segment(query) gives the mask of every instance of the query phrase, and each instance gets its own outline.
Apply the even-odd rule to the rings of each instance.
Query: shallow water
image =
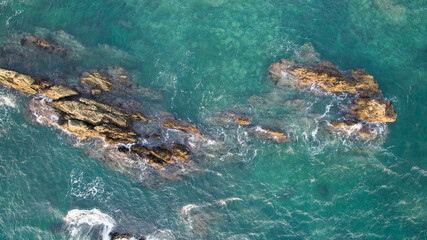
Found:
[[[161,92],[164,100],[151,100],[136,90],[129,96],[150,113],[160,110],[171,112],[180,118],[194,123],[223,146],[210,152],[213,156],[194,156],[197,167],[187,171],[181,181],[166,181],[142,165],[139,177],[118,172],[95,160],[96,154],[61,131],[36,123],[28,112],[28,97],[9,89],[0,88],[0,239],[100,239],[107,228],[152,239],[427,239],[427,206],[426,193],[427,177],[426,100],[427,84],[426,5],[420,0],[303,1],[299,0],[275,1],[235,0],[141,1],[131,0],[101,1],[51,1],[43,0],[21,1],[5,0],[0,2],[0,45],[15,43],[22,32],[50,37],[74,50],[74,56],[65,59],[34,51],[24,57],[12,54],[0,60],[0,66],[33,75],[76,84],[80,72],[98,70],[108,66],[119,65],[130,71],[133,81],[143,87]],[[322,60],[331,61],[342,70],[362,68],[375,77],[386,98],[393,101],[398,117],[396,123],[375,126],[380,135],[371,142],[330,133],[321,127],[325,122],[336,117],[347,97],[299,92],[276,87],[267,79],[267,67],[280,58],[293,58],[305,42],[311,42]],[[245,128],[218,123],[212,120],[215,112],[224,110],[234,104],[234,108],[254,116],[255,124],[271,126],[287,131],[296,141],[280,144],[252,138]],[[80,233],[73,236],[72,227],[64,218],[71,210],[94,213],[95,223],[78,225]],[[283,107],[284,102],[296,99],[306,100],[298,107]],[[247,100],[254,94],[266,100],[258,104]]]

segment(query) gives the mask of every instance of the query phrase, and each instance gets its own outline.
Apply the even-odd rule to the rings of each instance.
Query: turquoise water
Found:
[[[28,115],[28,97],[6,88],[0,90],[0,239],[100,239],[103,231],[110,226],[118,231],[154,239],[427,239],[427,138],[427,94],[427,6],[423,0],[360,0],[356,1],[270,0],[179,0],[51,1],[43,0],[21,1],[5,0],[0,2],[0,45],[15,43],[22,32],[51,37],[73,49],[74,56],[65,59],[37,52],[19,55],[16,48],[9,48],[7,58],[0,58],[0,66],[36,76],[67,80],[72,85],[77,83],[79,72],[98,70],[108,66],[119,65],[131,72],[133,82],[162,93],[163,100],[151,100],[135,92],[130,96],[151,114],[160,108],[199,126],[203,132],[227,146],[213,152],[213,157],[194,156],[197,167],[186,173],[181,181],[167,181],[142,166],[140,175],[136,176],[115,171],[96,160],[96,152],[60,131],[37,123]],[[275,87],[266,77],[268,65],[282,58],[292,58],[304,42],[311,42],[323,60],[331,61],[341,69],[363,68],[375,77],[386,98],[393,101],[398,117],[396,122],[378,126],[379,136],[371,141],[364,141],[323,131],[321,123],[334,117],[326,107],[339,108],[340,96],[312,95]],[[250,113],[258,124],[276,127],[289,132],[295,141],[283,144],[257,140],[247,135],[245,128],[218,123],[212,120],[214,113],[233,106],[240,111]],[[98,209],[100,213],[91,210],[91,224],[69,225],[63,219],[72,209],[87,210]],[[280,103],[302,97],[306,101],[302,108],[285,108]],[[264,100],[258,104],[247,100],[255,94]],[[79,232],[72,236],[73,229]]]

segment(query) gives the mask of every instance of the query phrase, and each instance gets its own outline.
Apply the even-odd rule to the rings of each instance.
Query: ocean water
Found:
[[[2,0],[0,4],[0,44],[5,57],[0,58],[0,67],[76,85],[80,72],[99,70],[116,64],[130,71],[132,82],[161,93],[161,98],[153,99],[136,90],[129,96],[151,115],[160,109],[199,126],[202,132],[223,145],[205,154],[192,156],[197,167],[187,170],[181,180],[165,180],[148,167],[142,165],[138,175],[116,171],[97,160],[97,153],[91,149],[91,143],[82,143],[59,130],[37,123],[28,111],[29,97],[7,88],[0,88],[0,239],[108,239],[108,232],[116,231],[150,239],[427,239],[427,93],[427,4],[421,0],[360,0],[356,1],[304,0],[94,0],[90,1]],[[331,61],[342,70],[362,68],[375,77],[386,99],[393,101],[398,117],[395,123],[375,125],[378,137],[369,141],[330,132],[324,129],[325,122],[337,118],[349,96],[302,92],[276,87],[267,78],[267,67],[281,58],[298,60],[299,48],[306,42],[311,42],[321,60]],[[253,138],[246,128],[215,122],[215,112],[231,109],[251,115],[255,124],[277,128],[287,132],[293,138],[292,142],[280,144]],[[21,48],[17,43],[24,32],[52,38],[73,50],[73,56],[65,58]]]

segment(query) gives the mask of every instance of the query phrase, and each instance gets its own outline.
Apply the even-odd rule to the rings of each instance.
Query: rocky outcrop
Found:
[[[186,133],[190,133],[194,134],[201,135],[199,128],[198,128],[193,124],[183,121],[181,121],[175,118],[168,118],[163,121],[163,127],[167,128],[172,129],[178,130]]]
[[[59,127],[75,135],[80,139],[84,140],[89,138],[100,137],[105,139],[105,142],[111,145],[136,143],[140,135],[133,127],[134,121],[144,121],[149,122],[154,121],[141,112],[132,111],[103,103],[93,99],[83,97],[76,91],[66,86],[54,84],[46,81],[37,79],[12,71],[0,69],[0,82],[6,85],[25,93],[34,94],[40,93],[53,100],[51,101],[37,101],[33,99],[30,104],[30,108],[37,117],[37,121]],[[119,152],[131,154],[140,158],[147,159],[149,164],[156,167],[162,167],[168,164],[174,164],[178,162],[186,163],[191,154],[190,150],[185,146],[180,144],[173,143],[169,145],[162,144],[158,146],[144,146],[139,144],[135,144],[129,149],[122,147],[118,147]],[[194,125],[174,118],[170,118],[162,122],[164,127],[179,130],[187,133],[201,135],[200,130]],[[91,73],[86,76],[92,80],[96,77],[103,76]],[[116,73],[122,71],[121,69],[116,69]]]
[[[272,64],[268,69],[270,78],[274,80],[276,85],[293,85],[301,88],[305,88],[315,84],[325,91],[329,92],[338,93],[346,92],[363,96],[382,96],[382,94],[377,83],[374,78],[363,70],[360,69],[343,72],[339,71],[332,63],[328,62],[312,63],[304,65],[299,65],[292,61],[284,59],[281,60]]]
[[[29,34],[22,37],[21,41],[21,45],[25,46],[26,45],[34,47],[39,50],[48,53],[52,54],[56,54],[62,57],[64,57],[72,52],[69,49],[62,46],[61,46],[53,40],[51,39],[44,38]]]
[[[378,123],[379,122],[385,123],[388,122],[393,122],[396,120],[397,116],[396,112],[394,111],[392,102],[388,101],[384,99],[366,98],[356,98],[350,108],[350,117],[357,120],[361,121]]]

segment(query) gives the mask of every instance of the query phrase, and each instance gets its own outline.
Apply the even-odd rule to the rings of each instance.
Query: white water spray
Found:
[[[116,224],[113,218],[108,215],[103,213],[97,209],[87,210],[74,209],[69,211],[63,219],[66,224],[68,228],[69,234],[71,239],[82,240],[86,240],[93,239],[93,235],[101,236],[101,240],[108,240],[110,239],[109,235]]]

